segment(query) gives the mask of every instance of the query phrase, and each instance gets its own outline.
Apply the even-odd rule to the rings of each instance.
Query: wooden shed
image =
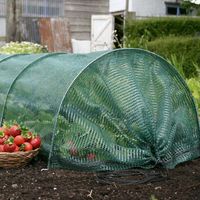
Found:
[[[109,12],[109,0],[65,0],[65,7],[64,16],[68,18],[69,19],[72,37],[73,38],[81,40],[90,40],[91,38],[91,16],[93,15],[97,15],[108,14]]]
[[[36,30],[36,27],[37,20],[39,20],[42,18],[51,18],[57,19],[57,18],[65,20],[69,22],[71,38],[78,40],[91,40],[91,19],[92,15],[105,15],[109,14],[109,0],[97,0],[99,1],[91,0],[30,0],[11,0],[7,1],[3,0],[0,0],[2,6],[5,14],[2,18],[6,23],[5,27],[7,34],[7,41],[24,40],[35,42],[39,42],[36,34],[40,32]],[[20,37],[21,37],[18,33],[22,31],[25,32],[21,40]],[[60,30],[53,30],[59,35]]]

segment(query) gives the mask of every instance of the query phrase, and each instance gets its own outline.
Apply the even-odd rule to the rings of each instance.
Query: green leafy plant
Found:
[[[198,112],[200,115],[200,78],[191,78],[186,80],[188,86],[191,91],[197,106],[198,106]]]
[[[182,76],[184,79],[185,77],[185,75],[183,67],[184,59],[184,57],[180,58],[182,59],[180,61],[175,54],[171,54],[169,59],[167,59],[170,64],[176,67],[176,68]]]
[[[48,52],[47,48],[35,43],[27,42],[11,42],[4,45],[5,46],[0,47],[0,54],[19,54],[36,53],[43,53]]]

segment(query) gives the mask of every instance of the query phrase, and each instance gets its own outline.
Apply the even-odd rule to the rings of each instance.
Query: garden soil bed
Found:
[[[157,170],[163,179],[153,179],[145,183],[135,184],[131,183],[130,181],[139,180],[145,180],[143,176],[138,175],[134,178],[131,174],[134,174],[134,171],[129,171],[129,175],[126,176],[126,180],[130,180],[125,184],[118,183],[121,179],[107,183],[108,177],[94,173],[87,173],[56,169],[46,170],[46,164],[42,161],[33,162],[27,166],[21,169],[8,169],[10,170],[0,169],[0,200],[7,200],[24,199],[29,200],[33,199],[50,200],[64,199],[63,200],[71,199],[82,200],[80,199],[93,200],[109,199],[120,200],[118,199],[126,200],[130,199],[133,200],[137,199],[138,200],[165,200],[170,199],[191,200],[200,199],[200,159],[199,159],[178,165],[175,169],[166,171],[167,170]],[[102,177],[107,177],[106,179],[102,179]],[[125,177],[124,173],[123,177]]]

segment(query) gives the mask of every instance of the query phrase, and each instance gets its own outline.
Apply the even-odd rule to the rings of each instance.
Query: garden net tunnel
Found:
[[[71,54],[59,53],[20,55],[0,55],[0,122],[12,120],[23,123],[40,134],[42,138],[41,154],[48,159],[48,168],[59,168],[100,171],[107,170],[117,170],[137,167],[146,168],[151,168],[159,164],[167,168],[173,168],[179,163],[199,157],[200,153],[200,132],[197,112],[190,92],[182,78],[172,66],[162,58],[155,54],[139,49],[122,49],[113,51],[85,54]]]

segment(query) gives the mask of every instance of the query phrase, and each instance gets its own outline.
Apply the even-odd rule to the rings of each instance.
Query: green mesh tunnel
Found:
[[[54,53],[50,54],[16,55],[0,55],[0,121],[16,120],[25,124],[40,134],[42,138],[41,154],[46,157],[50,168],[59,168],[100,171],[105,170],[118,170],[130,168],[152,168],[157,165],[161,165],[166,168],[173,168],[179,163],[199,157],[200,153],[200,132],[197,111],[192,97],[184,81],[173,67],[162,58],[150,52],[139,49],[121,49],[108,52],[100,52],[83,55],[77,54]]]

